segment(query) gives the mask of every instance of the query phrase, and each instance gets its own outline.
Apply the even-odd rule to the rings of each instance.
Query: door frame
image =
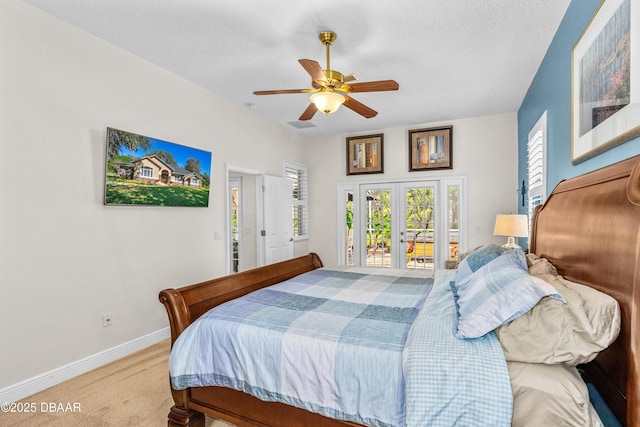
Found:
[[[230,202],[231,198],[230,189],[230,173],[235,172],[255,176],[256,180],[256,223],[254,228],[255,242],[257,253],[257,262],[258,266],[264,265],[264,250],[260,232],[263,228],[263,208],[262,191],[261,191],[263,171],[258,170],[225,163],[225,234],[225,255],[227,274],[231,274],[231,259],[232,243],[230,233],[231,227]],[[246,226],[246,222],[242,222]]]
[[[337,183],[337,210],[336,215],[338,227],[337,234],[337,255],[338,265],[346,265],[347,252],[345,247],[346,237],[346,194],[351,191],[354,200],[353,207],[353,241],[360,241],[363,231],[359,225],[361,221],[361,203],[355,203],[356,200],[360,200],[360,193],[363,187],[371,185],[381,187],[388,185],[395,185],[399,187],[405,183],[436,182],[436,218],[445,219],[436,222],[437,232],[436,237],[439,241],[439,248],[448,248],[448,229],[447,225],[448,211],[448,187],[453,186],[459,186],[459,210],[458,214],[459,232],[458,250],[461,253],[467,250],[468,225],[467,220],[467,196],[466,192],[467,184],[466,176],[435,176],[425,179],[405,178],[401,179],[341,182]],[[352,257],[355,266],[359,264],[363,256],[360,245],[354,244]],[[444,261],[448,258],[438,254],[434,260],[434,269],[444,268]],[[399,229],[397,225],[392,227],[392,238],[396,245],[399,241]],[[392,203],[394,198],[398,199],[397,190],[392,195]]]

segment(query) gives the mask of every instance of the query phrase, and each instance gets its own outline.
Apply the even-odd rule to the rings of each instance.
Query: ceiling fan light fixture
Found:
[[[395,80],[386,80],[351,83],[356,80],[355,76],[346,76],[339,72],[331,69],[330,60],[330,47],[336,39],[336,33],[329,31],[320,33],[320,40],[326,48],[326,54],[327,60],[326,69],[323,69],[317,61],[309,59],[299,59],[298,61],[311,78],[312,89],[295,89],[273,90],[253,91],[254,95],[294,94],[299,93],[315,93],[310,98],[310,103],[299,118],[299,121],[309,121],[319,111],[327,115],[334,113],[342,105],[367,119],[373,118],[377,115],[376,111],[354,99],[349,95],[353,92],[361,93],[366,92],[396,91],[400,88]],[[344,95],[336,92],[344,92]]]
[[[311,95],[310,99],[312,103],[316,106],[317,110],[327,115],[334,113],[346,100],[344,96],[338,93],[330,91],[323,91]]]

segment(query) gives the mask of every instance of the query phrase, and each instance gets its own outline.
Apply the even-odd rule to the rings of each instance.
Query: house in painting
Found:
[[[193,188],[202,188],[202,179],[199,174],[180,167],[175,165],[170,165],[155,155],[151,155],[134,160],[130,163],[118,163],[118,174],[121,178],[128,179],[147,184],[154,184],[183,186]]]

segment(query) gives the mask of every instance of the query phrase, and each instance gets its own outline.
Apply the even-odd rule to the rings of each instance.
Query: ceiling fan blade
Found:
[[[327,82],[327,79],[322,68],[318,62],[313,60],[307,59],[300,59],[299,62],[307,72],[311,76],[313,81],[320,82]]]
[[[345,96],[345,101],[343,105],[348,108],[368,119],[369,118],[375,117],[378,113],[374,110],[350,97]]]
[[[315,114],[318,110],[314,103],[310,103],[309,105],[299,118],[300,121],[303,121],[310,120]]]
[[[394,91],[399,89],[399,85],[396,81],[392,80],[382,80],[378,81],[355,83],[349,84],[344,86],[348,86],[345,91],[352,92],[365,92],[388,91]]]
[[[311,92],[315,92],[317,90],[309,89],[293,89],[289,90],[274,90],[254,91],[253,94],[256,95],[263,95],[284,94],[307,93]]]

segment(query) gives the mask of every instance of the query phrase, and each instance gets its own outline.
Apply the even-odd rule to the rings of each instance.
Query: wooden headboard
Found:
[[[581,176],[560,182],[543,205],[537,208],[532,222],[530,251],[551,261],[566,279],[590,286],[614,297],[620,304],[622,316],[621,332],[617,340],[593,361],[584,367],[590,379],[620,421],[628,426],[640,426],[640,222],[640,155]]]

